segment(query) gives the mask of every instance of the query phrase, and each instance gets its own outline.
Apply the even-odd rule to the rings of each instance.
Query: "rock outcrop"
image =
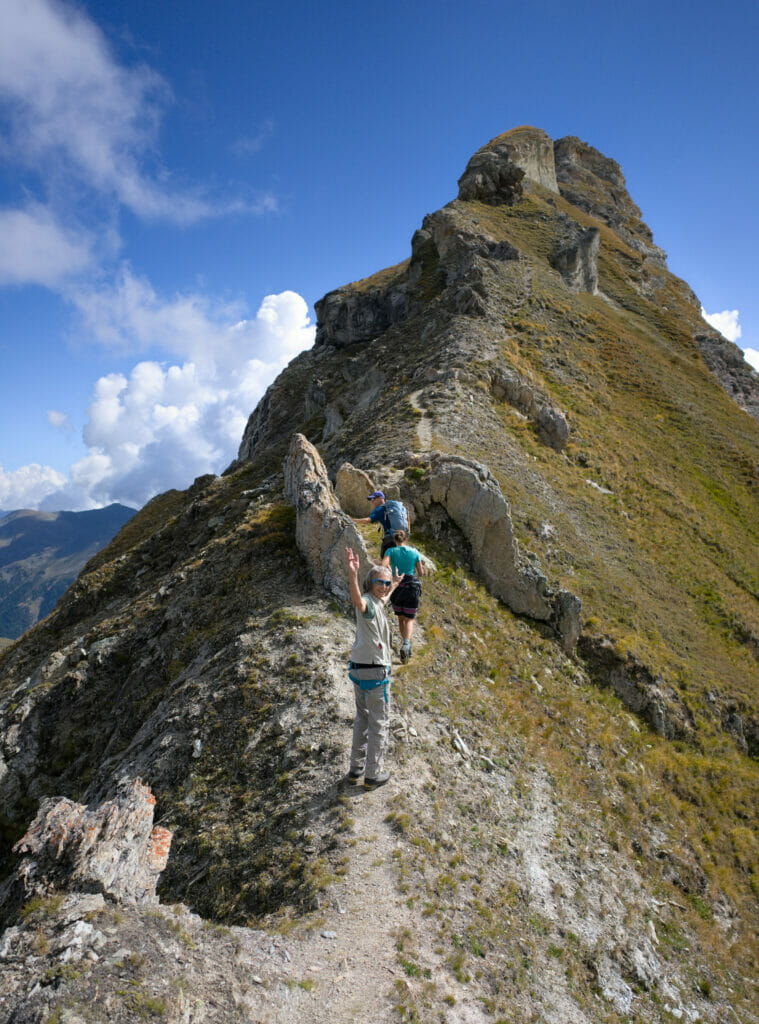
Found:
[[[559,191],[555,174],[553,143],[549,136],[540,129],[525,126],[516,128],[493,139],[472,157],[459,181],[459,198],[463,200],[477,200],[489,203],[514,203],[522,193],[524,178],[535,182],[555,193]]]
[[[149,788],[138,779],[122,783],[115,798],[91,808],[65,798],[49,798],[43,801],[36,817],[25,834],[15,845],[14,850],[22,859],[14,875],[0,890],[0,916],[4,916],[31,897],[43,897],[55,891],[69,891],[99,893],[124,903],[157,903],[156,888],[159,876],[166,866],[173,834],[165,828],[153,825],[155,799]]]
[[[435,453],[430,460],[428,475],[418,489],[419,500],[423,508],[435,503],[443,508],[463,534],[470,545],[473,567],[490,591],[515,612],[550,624],[556,632],[565,650],[572,650],[580,634],[581,622],[581,601],[564,588],[553,589],[538,565],[523,558],[513,532],[510,509],[497,482],[487,468],[477,462]]]
[[[752,417],[759,420],[759,373],[745,361],[742,350],[716,331],[705,329],[695,333],[694,337],[702,353],[705,363],[731,398]]]
[[[314,304],[317,315],[317,344],[341,347],[376,338],[393,324],[406,319],[410,312],[408,281],[402,273],[387,286],[379,285],[360,290],[350,286],[330,292]]]
[[[349,545],[359,556],[361,564],[359,578],[368,572],[371,564],[363,541],[351,519],[341,509],[329,480],[326,468],[316,448],[303,435],[295,434],[284,467],[285,496],[296,507],[296,540],[298,547],[308,564],[315,582],[343,602],[349,599],[347,566],[345,549]]]
[[[600,244],[600,231],[596,228],[581,229],[576,225],[577,229],[572,239],[563,244],[552,256],[550,261],[552,265],[561,275],[568,287],[574,291],[584,291],[596,295],[598,291],[598,255]]]
[[[576,137],[568,136],[554,142],[554,155],[558,189],[562,196],[575,206],[605,223],[631,247],[639,252],[654,267],[666,269],[666,252],[654,244],[652,230],[641,220],[641,211],[628,194],[624,176],[618,163]]]
[[[695,726],[695,719],[689,707],[666,682],[661,676],[655,674],[630,655],[621,656],[608,637],[583,635],[578,645],[578,652],[588,665],[588,671],[599,685],[610,687],[628,708],[647,722],[658,735],[671,739],[686,739],[692,736]]]
[[[376,283],[346,286],[329,293],[315,304],[317,315],[316,347],[329,346],[340,348],[373,340],[391,327],[412,318],[437,295],[448,313],[479,316],[486,311],[484,277],[488,269],[497,270],[498,266],[519,259],[519,251],[509,242],[495,239],[482,229],[475,231],[456,205],[452,205],[424,218],[422,225],[412,238],[410,260],[396,268],[389,280],[380,280]]]
[[[531,381],[514,371],[504,367],[496,367],[486,373],[495,401],[504,401],[514,407],[531,421],[535,427],[539,438],[556,451],[562,451],[567,445],[571,432],[569,422],[563,411],[549,401],[546,395]]]

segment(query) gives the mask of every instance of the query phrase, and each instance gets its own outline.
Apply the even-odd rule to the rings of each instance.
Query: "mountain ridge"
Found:
[[[759,639],[758,487],[759,426],[710,370],[699,337],[714,337],[689,286],[670,274],[613,161],[571,138],[554,144],[536,129],[523,128],[486,143],[462,174],[459,198],[423,220],[407,262],[330,293],[318,304],[317,344],[282,371],[251,416],[236,460],[223,475],[153,499],[86,568],[52,614],[0,658],[0,916],[4,916],[2,1003],[15,1015],[67,1011],[85,1018],[96,992],[115,1020],[196,1014],[198,1019],[354,1020],[369,994],[377,1021],[723,1021],[756,1022]],[[344,668],[353,628],[341,602],[343,538],[371,551],[377,538],[346,518],[339,480],[348,463],[412,509],[412,539],[438,566],[426,580],[413,660],[393,668],[393,780],[377,794],[343,784],[351,709]],[[157,910],[103,898],[51,891],[13,848],[46,796],[103,808],[123,778],[150,783],[159,826],[174,833]],[[578,644],[567,644],[541,599],[562,589],[580,601]],[[756,375],[736,363],[744,406],[755,400]],[[140,959],[140,941],[150,944],[151,970]]]

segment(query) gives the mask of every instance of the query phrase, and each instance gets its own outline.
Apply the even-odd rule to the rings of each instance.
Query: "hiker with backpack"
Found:
[[[350,547],[346,547],[350,599],[355,608],[356,632],[349,663],[349,677],[353,683],[356,709],[348,780],[356,782],[364,775],[364,786],[374,788],[387,782],[391,774],[383,765],[389,737],[389,687],[392,653],[390,627],[384,607],[401,580],[400,575],[381,565],[373,565],[361,588],[358,581],[359,557]]]
[[[373,504],[372,510],[368,517],[353,518],[356,523],[378,523],[383,531],[383,536],[380,553],[380,558],[384,557],[386,550],[394,545],[393,535],[396,530],[402,529],[409,533],[409,519],[407,510],[401,501],[393,500],[386,500],[383,492],[378,490],[367,496],[368,500]]]
[[[422,588],[420,577],[424,572],[424,565],[420,551],[407,544],[408,534],[406,530],[400,529],[393,534],[394,546],[388,548],[382,560],[382,564],[401,576],[401,581],[392,593],[392,606],[397,618],[402,640],[400,651],[400,659],[404,664],[410,659],[412,652],[412,638],[414,622],[419,606]]]

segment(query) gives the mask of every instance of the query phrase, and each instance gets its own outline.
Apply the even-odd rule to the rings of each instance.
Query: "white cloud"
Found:
[[[750,348],[744,349],[744,358],[753,368],[759,372],[759,351]]]
[[[704,320],[721,333],[724,337],[730,341],[735,342],[742,336],[742,329],[739,323],[739,310],[725,310],[721,312],[711,314],[707,313],[705,309],[701,306],[701,314]]]
[[[70,424],[68,415],[57,410],[49,409],[47,412],[47,418],[50,425],[58,429],[65,429],[70,428]]]
[[[30,203],[23,209],[0,209],[0,285],[38,284],[51,288],[59,286],[68,278],[81,272],[91,263],[91,243],[81,231],[65,228],[57,222],[52,212],[41,204]]]
[[[241,200],[212,201],[203,191],[174,184],[156,156],[155,144],[162,115],[171,98],[171,91],[161,76],[145,65],[128,67],[118,63],[101,31],[78,7],[60,0],[3,0],[0,40],[0,110],[4,123],[3,155],[27,166],[49,187],[55,182],[76,180],[106,197],[112,197],[141,217],[186,223],[228,212],[267,212],[275,201],[269,195],[252,204]]]
[[[66,479],[62,474],[50,467],[37,464],[30,464],[13,471],[5,472],[0,464],[0,507],[7,511],[28,508],[37,508],[46,496],[65,485]]]
[[[255,318],[224,323],[210,319],[191,297],[162,306],[155,295],[141,287],[134,294],[151,299],[147,307],[125,306],[150,338],[152,323],[172,335],[178,321],[192,323],[192,338],[186,343],[175,342],[184,356],[193,353],[198,357],[168,367],[148,360],[136,364],[129,375],[113,373],[97,380],[83,435],[88,453],[70,468],[68,481],[62,479],[39,500],[43,509],[86,509],[115,501],[140,506],[154,494],[170,488],[184,488],[199,474],[220,471],[235,457],[248,416],[272,379],[294,355],[313,343],[314,328],[309,321],[307,303],[293,291],[265,297]]]
[[[157,349],[193,363],[202,377],[209,379],[241,372],[241,353],[251,350],[261,362],[278,364],[312,344],[314,328],[308,323],[306,302],[292,291],[265,297],[254,319],[243,319],[242,303],[214,301],[198,293],[177,294],[168,301],[157,294],[148,280],[135,274],[124,264],[113,289],[82,289],[72,292],[71,299],[81,314],[85,328],[96,339],[119,350],[141,352]]]

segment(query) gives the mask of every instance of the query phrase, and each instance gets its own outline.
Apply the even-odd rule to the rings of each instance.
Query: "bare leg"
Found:
[[[403,640],[411,640],[413,631],[414,620],[404,616],[398,616],[398,623],[401,636]]]

